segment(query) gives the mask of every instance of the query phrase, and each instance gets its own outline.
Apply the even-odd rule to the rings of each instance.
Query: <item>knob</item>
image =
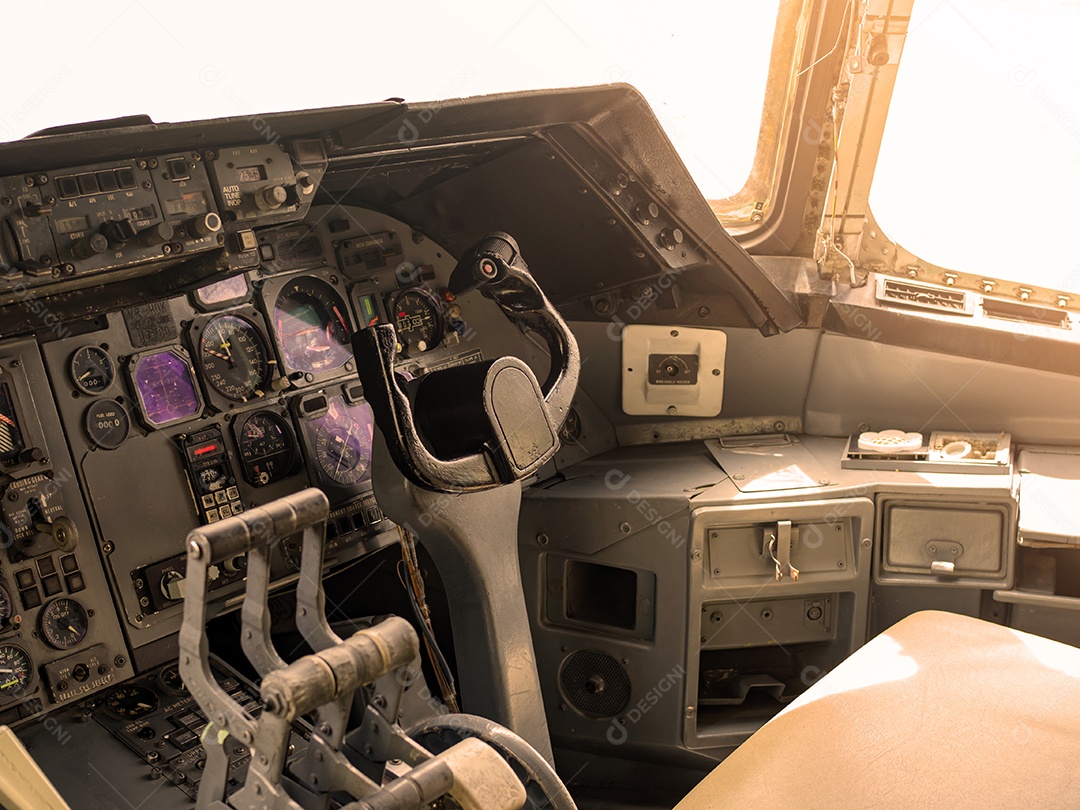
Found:
[[[296,176],[296,185],[301,196],[306,196],[312,193],[315,189],[315,182],[313,177],[306,172],[298,172]]]
[[[43,461],[46,457],[46,453],[41,448],[35,447],[31,447],[23,450],[19,455],[20,462],[26,464]]]
[[[280,185],[273,185],[264,187],[255,192],[255,200],[258,207],[264,210],[274,210],[282,206],[286,201],[288,195],[286,189]]]
[[[881,67],[889,63],[888,37],[884,34],[877,34],[871,40],[867,54],[867,60],[871,66]]]
[[[72,248],[72,252],[75,257],[81,259],[87,259],[102,253],[108,249],[109,243],[106,237],[100,233],[96,233],[76,242]]]
[[[49,535],[59,550],[72,553],[77,547],[79,536],[77,525],[68,517],[61,515],[50,521],[36,521],[34,527],[37,531]]]
[[[155,246],[167,242],[173,238],[174,233],[174,229],[171,223],[166,222],[162,222],[151,226],[143,230],[138,233],[138,239],[139,243],[147,247]]]
[[[185,577],[176,570],[169,570],[161,577],[160,588],[161,592],[168,600],[178,600],[184,598],[185,588]]]
[[[684,235],[680,228],[664,228],[659,235],[659,241],[662,246],[669,250],[673,250],[677,246],[683,242]]]
[[[244,570],[246,563],[246,557],[243,555],[237,555],[228,559],[224,563],[224,569],[230,574],[234,574]]]
[[[634,216],[638,223],[642,225],[647,225],[658,217],[660,212],[658,205],[652,202],[648,203],[642,202],[636,205],[634,209]]]
[[[110,245],[117,247],[122,245],[133,238],[138,234],[131,219],[126,218],[109,222],[103,226],[103,231]]]
[[[605,185],[607,189],[612,196],[619,196],[629,186],[629,177],[624,173],[620,172],[607,178]]]
[[[216,212],[211,212],[195,218],[187,222],[185,227],[192,236],[198,238],[203,238],[211,235],[221,230],[222,224],[220,216]]]

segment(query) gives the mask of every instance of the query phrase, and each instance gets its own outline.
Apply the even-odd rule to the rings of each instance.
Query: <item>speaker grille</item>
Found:
[[[577,710],[588,716],[602,718],[612,717],[620,713],[626,706],[630,698],[631,686],[627,672],[617,660],[606,653],[590,650],[579,650],[567,657],[562,664],[560,680],[564,694]]]

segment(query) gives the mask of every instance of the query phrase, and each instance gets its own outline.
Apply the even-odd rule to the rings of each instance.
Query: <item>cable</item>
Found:
[[[812,63],[796,73],[796,78],[800,77],[813,68],[835,53],[840,44],[844,31],[847,26],[845,24],[848,20],[848,16],[855,4],[855,0],[851,0],[845,7],[844,15],[837,33],[836,39],[832,47],[824,54]]]
[[[440,690],[447,708],[454,714],[460,711],[457,700],[456,687],[450,668],[437,643],[426,599],[424,584],[416,552],[415,535],[400,525],[398,529],[402,551],[402,560],[408,573],[407,579],[402,577],[399,562],[398,575],[409,597],[412,608],[421,627],[425,646],[433,666]]]

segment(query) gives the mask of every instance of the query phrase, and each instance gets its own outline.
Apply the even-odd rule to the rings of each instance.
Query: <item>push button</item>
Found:
[[[68,576],[66,581],[68,592],[72,594],[79,592],[85,589],[85,585],[83,577],[81,573],[77,572]]]
[[[74,176],[65,176],[56,178],[56,186],[60,199],[67,199],[79,196],[79,188]]]
[[[37,607],[41,605],[42,601],[40,594],[36,588],[31,588],[20,593],[21,600],[25,609],[29,610]]]
[[[116,178],[121,189],[130,189],[135,188],[137,184],[134,171],[130,168],[127,167],[116,170]]]
[[[54,560],[50,555],[37,560],[37,566],[39,574],[44,577],[45,576],[55,573],[56,569]]]
[[[72,554],[61,556],[60,560],[61,568],[64,573],[71,573],[78,570],[79,567],[76,556]]]
[[[189,179],[190,175],[186,161],[182,158],[173,158],[166,162],[167,168],[170,178],[174,181]]]
[[[79,191],[82,195],[99,193],[99,188],[95,175],[89,174],[81,174],[76,176]]]
[[[16,581],[20,590],[32,587],[35,583],[35,577],[32,569],[27,568],[16,572]]]
[[[101,192],[111,192],[116,191],[119,187],[115,172],[111,171],[105,171],[94,174]]]
[[[54,574],[46,577],[42,579],[42,588],[46,596],[53,596],[62,592],[63,587],[59,576]]]

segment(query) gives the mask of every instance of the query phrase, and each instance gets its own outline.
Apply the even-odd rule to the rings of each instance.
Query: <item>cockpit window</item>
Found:
[[[465,5],[425,0],[366,15],[356,3],[319,3],[300,21],[290,15],[252,14],[249,5],[192,0],[180,15],[153,3],[106,0],[93,4],[76,4],[65,10],[61,26],[50,3],[21,3],[6,12],[11,30],[46,32],[52,52],[65,55],[44,69],[32,59],[15,59],[5,78],[7,108],[0,112],[0,140],[13,140],[45,127],[145,113],[160,123],[374,102],[394,96],[417,102],[502,92],[626,82],[641,90],[707,198],[726,199],[743,188],[755,159],[779,0],[679,0],[664,4],[634,0],[613,5],[575,0],[486,0]],[[191,20],[214,20],[212,25],[179,24]]]
[[[1074,53],[1080,34],[1080,6],[1069,0],[916,0],[900,65],[869,201],[879,227],[890,240],[938,267],[1068,292],[1080,292],[1080,268],[1072,244],[1080,213],[1080,84]]]

